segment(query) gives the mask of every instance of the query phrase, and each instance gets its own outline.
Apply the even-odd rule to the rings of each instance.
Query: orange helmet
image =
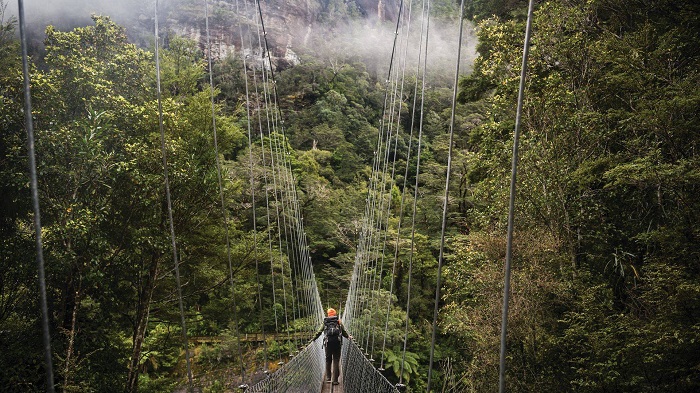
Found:
[[[327,314],[329,317],[336,316],[337,314],[336,310],[332,308],[330,308],[327,310]]]

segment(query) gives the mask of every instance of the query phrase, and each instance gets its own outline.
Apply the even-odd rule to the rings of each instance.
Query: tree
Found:
[[[685,298],[698,290],[693,230],[694,212],[688,203],[698,166],[688,126],[696,123],[688,105],[698,93],[685,88],[697,82],[697,57],[684,44],[697,38],[690,21],[699,13],[696,6],[661,3],[651,12],[641,5],[612,1],[591,3],[541,3],[536,14],[525,105],[518,189],[512,310],[508,341],[509,373],[520,376],[507,382],[516,390],[646,391],[663,390],[692,391],[698,374],[685,365],[697,363],[695,343],[682,347],[666,337],[671,334],[685,344],[697,325],[695,318],[673,314],[682,298],[683,310],[695,310],[698,304]],[[515,45],[522,40],[522,21],[492,18],[481,22],[479,57],[473,74],[463,82],[465,100],[488,106],[491,117],[470,131],[469,155],[475,157],[467,171],[476,203],[467,212],[466,220],[471,230],[467,243],[455,249],[456,264],[448,277],[448,314],[467,308],[470,323],[448,325],[470,347],[465,368],[475,390],[485,390],[495,382],[495,371],[481,362],[493,364],[497,332],[493,329],[497,312],[483,319],[483,296],[498,295],[499,279],[492,265],[503,258],[483,236],[501,236],[505,228],[509,150],[520,60]],[[536,319],[521,319],[516,307],[527,305]],[[471,263],[462,266],[462,254]],[[679,285],[675,290],[667,285],[672,281]]]

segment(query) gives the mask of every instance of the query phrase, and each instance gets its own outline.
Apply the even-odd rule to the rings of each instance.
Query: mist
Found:
[[[53,25],[61,29],[65,29],[92,24],[91,14],[109,15],[115,22],[126,26],[133,23],[145,11],[150,9],[152,14],[154,2],[150,1],[126,0],[25,0],[24,6],[26,21],[29,26],[42,28],[48,25]],[[17,16],[17,1],[4,0],[8,6],[7,10],[10,15]]]
[[[339,21],[329,24],[308,21],[309,14],[304,17],[295,14],[295,3],[289,0],[277,0],[262,3],[264,17],[271,22],[269,39],[282,49],[287,42],[295,53],[309,55],[329,64],[346,61],[358,60],[365,63],[369,72],[382,81],[386,78],[393,48],[397,21],[379,21],[376,16],[362,19]],[[30,39],[37,43],[43,41],[44,28],[48,25],[53,25],[61,31],[92,24],[91,15],[95,14],[108,15],[117,23],[125,27],[131,41],[139,45],[148,45],[152,28],[155,0],[25,0],[24,5]],[[428,82],[440,85],[451,84],[454,77],[459,29],[458,18],[448,19],[431,17],[428,46],[427,65]],[[419,7],[414,7],[410,22],[410,33],[407,38],[405,26],[400,29],[394,58],[395,71],[405,65],[406,75],[415,74],[420,56],[422,23]],[[199,8],[194,1],[172,0],[159,0],[159,12],[166,28],[179,20],[186,11],[180,7],[189,5],[189,11]],[[465,22],[460,71],[464,74],[470,72],[476,53],[476,41],[473,24]],[[4,0],[9,15],[17,16],[17,1]],[[230,10],[234,7],[232,1],[228,0],[223,3],[210,1],[216,9],[227,3]],[[284,15],[280,15],[279,3],[287,7]],[[256,15],[250,15],[246,18],[249,23],[256,19]],[[201,0],[201,19],[204,13],[204,0]],[[403,16],[404,23],[408,22],[409,15],[407,11]],[[235,29],[234,25],[228,25],[228,29]]]
[[[396,30],[396,22],[378,22],[372,19],[347,22],[341,27],[336,26],[331,32],[321,26],[311,32],[309,41],[304,50],[309,50],[317,57],[330,62],[354,57],[364,62],[370,72],[375,73],[379,81],[386,78],[391,60]],[[431,17],[429,30],[426,72],[430,83],[441,85],[452,84],[457,59],[459,32],[459,20],[439,20]],[[394,71],[404,68],[406,75],[415,75],[420,62],[421,69],[424,64],[425,50],[425,40],[421,46],[422,19],[414,16],[408,33],[406,28],[400,28],[394,53]],[[460,74],[464,75],[470,72],[476,55],[476,38],[473,25],[465,20],[460,63]]]

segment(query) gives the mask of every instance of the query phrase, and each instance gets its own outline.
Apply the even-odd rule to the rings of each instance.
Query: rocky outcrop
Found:
[[[319,40],[324,41],[324,35],[332,35],[334,29],[343,29],[350,20],[365,20],[377,23],[396,19],[399,2],[395,0],[362,0],[354,1],[332,0],[273,0],[257,2],[250,0],[221,0],[209,2],[209,21],[212,55],[215,60],[243,51],[254,59],[250,64],[264,65],[269,63],[262,57],[268,55],[255,48],[269,48],[273,68],[285,68],[299,63],[301,53],[312,52]],[[180,0],[170,5],[166,26],[172,33],[188,37],[197,42],[203,50],[207,51],[204,7],[190,1]],[[263,16],[261,21],[259,9]]]

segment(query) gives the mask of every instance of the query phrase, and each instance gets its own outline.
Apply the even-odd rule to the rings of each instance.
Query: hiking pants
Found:
[[[327,344],[325,349],[326,369],[326,381],[330,381],[332,375],[332,382],[338,382],[340,372],[340,368],[341,346],[338,344],[334,345],[330,344]],[[331,375],[331,365],[333,365],[333,372]]]

